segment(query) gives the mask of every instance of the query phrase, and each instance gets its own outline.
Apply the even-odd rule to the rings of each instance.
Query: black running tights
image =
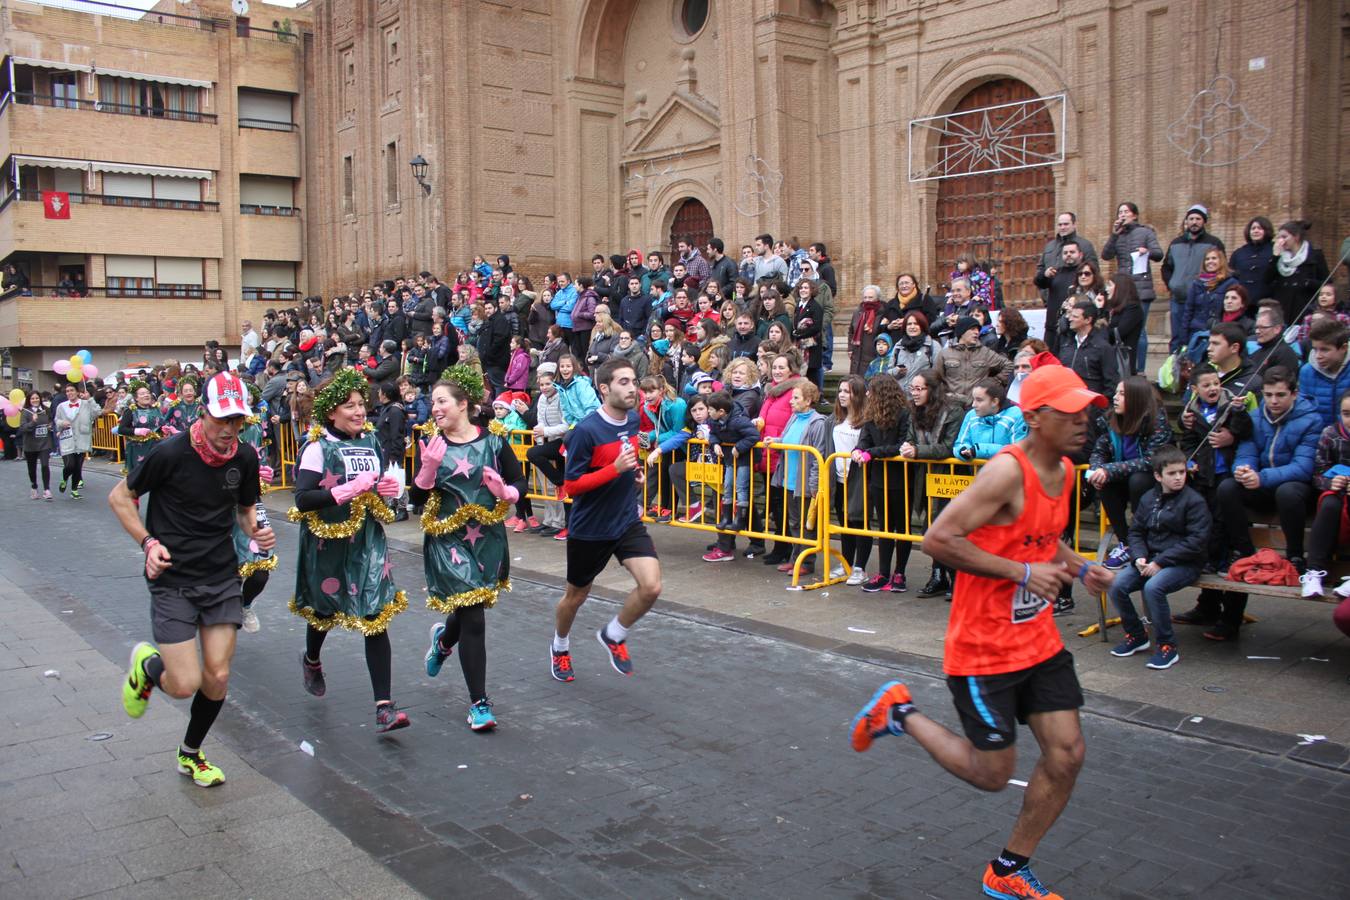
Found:
[[[37,490],[37,473],[40,465],[43,490],[49,490],[50,483],[49,452],[43,451],[26,453],[25,456],[30,483],[33,490]]]
[[[267,570],[260,570],[250,574],[242,583],[242,605],[246,608],[251,607],[252,603],[264,590],[270,574]]]
[[[62,480],[69,482],[72,489],[78,489],[83,483],[82,470],[85,459],[85,453],[72,453],[62,456]]]
[[[485,609],[482,604],[461,608],[447,616],[445,628],[440,640],[441,648],[447,651],[458,644],[460,663],[472,703],[486,698],[485,684],[486,676]]]
[[[390,641],[386,631],[382,633],[365,637],[365,651],[366,661],[371,680],[375,702],[380,703],[391,700],[391,685],[392,653]],[[328,632],[319,630],[307,624],[306,635],[306,657],[312,661],[318,661],[323,644]]]

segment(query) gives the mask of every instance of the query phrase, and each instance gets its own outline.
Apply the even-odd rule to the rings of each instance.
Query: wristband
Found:
[[[1025,589],[1029,582],[1031,575],[1031,567],[1029,563],[1024,563],[1024,578],[1019,583],[1019,587]]]
[[[144,553],[148,553],[149,549],[155,545],[157,545],[161,542],[152,535],[148,535],[141,541],[141,548]]]
[[[1081,565],[1075,578],[1086,586],[1085,576],[1093,565],[1091,562],[1084,561]]]

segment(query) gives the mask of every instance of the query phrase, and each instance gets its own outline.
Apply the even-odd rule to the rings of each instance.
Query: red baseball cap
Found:
[[[226,418],[250,415],[248,390],[240,378],[235,373],[223,372],[212,377],[207,383],[203,398],[206,412],[214,418]]]
[[[1063,413],[1069,414],[1078,413],[1090,405],[1106,407],[1108,402],[1106,397],[1088,389],[1080,377],[1071,369],[1062,365],[1050,364],[1034,369],[1021,384],[1018,403],[1022,410],[1026,411],[1049,407]]]

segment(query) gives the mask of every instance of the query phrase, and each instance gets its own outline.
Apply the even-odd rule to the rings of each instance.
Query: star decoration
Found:
[[[386,557],[381,570],[381,578],[386,579],[390,577],[392,568],[392,565],[388,558]]]
[[[330,472],[325,474],[319,483],[322,488],[330,490],[340,483],[340,478],[334,473]]]
[[[463,475],[467,478],[472,472],[474,467],[467,456],[457,460],[454,470],[452,473],[452,477]]]
[[[466,527],[465,535],[467,540],[471,546],[476,547],[476,541],[483,537],[481,524],[475,523]]]

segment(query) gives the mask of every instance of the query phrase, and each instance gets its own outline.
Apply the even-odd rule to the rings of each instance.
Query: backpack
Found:
[[[1166,393],[1175,394],[1182,394],[1187,386],[1195,365],[1186,354],[1183,347],[1167,357],[1161,366],[1158,373],[1158,387]]]

